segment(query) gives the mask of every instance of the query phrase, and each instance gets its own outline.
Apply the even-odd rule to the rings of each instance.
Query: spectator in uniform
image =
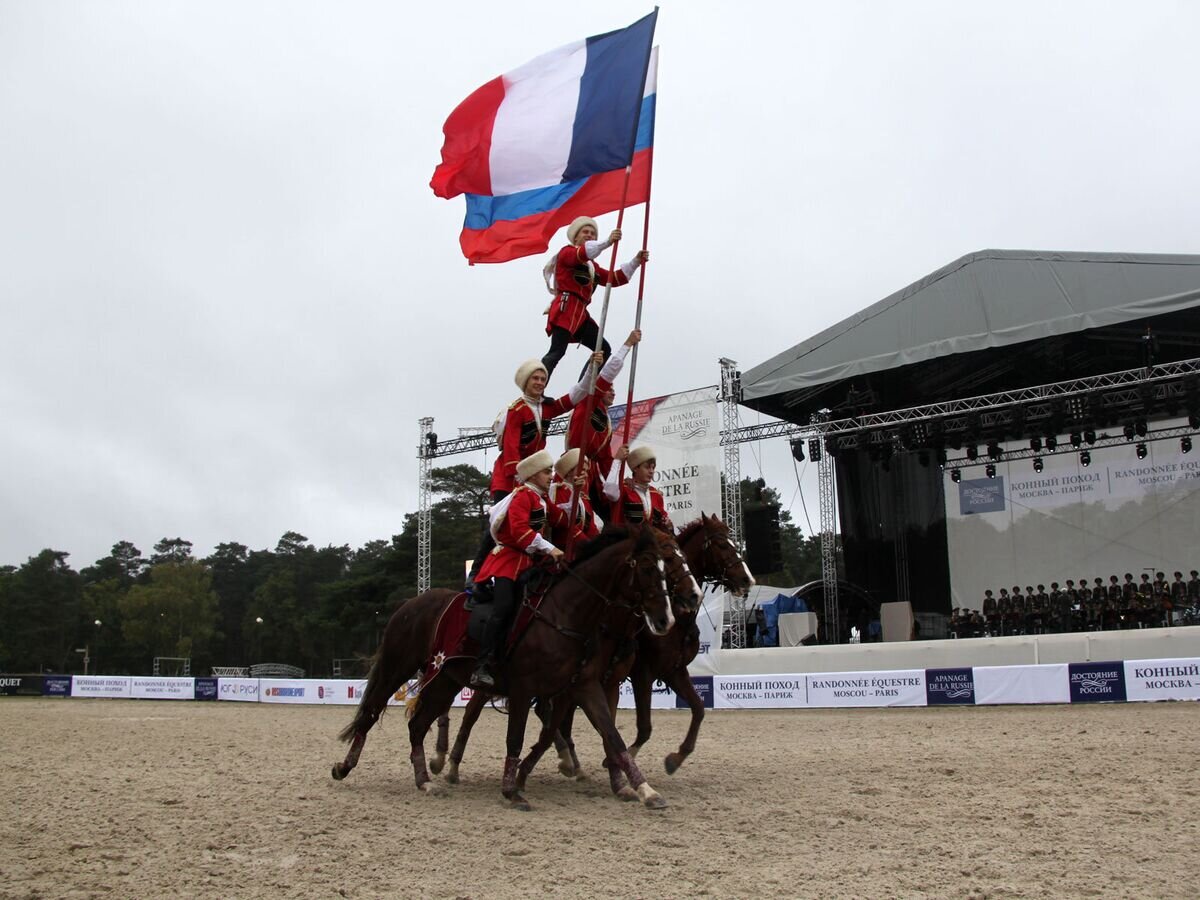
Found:
[[[1026,611],[1026,604],[1024,596],[1019,585],[1014,585],[1010,597],[1010,633],[1015,634],[1023,633],[1023,629]]]
[[[1027,608],[1026,619],[1026,633],[1031,634],[1042,634],[1046,631],[1044,627],[1045,619],[1047,595],[1046,597],[1044,586],[1039,584],[1037,593],[1035,594],[1032,587],[1027,587],[1027,593],[1026,604]]]
[[[982,607],[982,614],[990,635],[994,635],[999,633],[998,626],[998,621],[997,602],[991,589],[986,589]]]
[[[1190,570],[1190,578],[1187,584],[1187,597],[1190,605],[1195,606],[1200,605],[1200,573],[1196,570]]]
[[[1007,589],[1002,587],[1000,590],[1000,595],[997,601],[997,614],[999,629],[999,634],[1002,636],[1008,634],[1008,621],[1011,610],[1011,601]]]
[[[1183,580],[1182,572],[1176,571],[1174,574],[1174,579],[1170,586],[1170,597],[1172,610],[1168,615],[1168,623],[1172,623],[1174,619],[1178,617],[1184,608],[1188,605],[1187,600],[1187,584]]]

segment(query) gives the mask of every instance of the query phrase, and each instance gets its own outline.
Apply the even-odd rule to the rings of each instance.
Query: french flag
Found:
[[[657,51],[651,48],[657,10],[629,27],[564,46],[484,85],[462,102],[445,122],[442,158],[430,184],[437,196],[447,198],[466,194],[466,216],[459,244],[470,263],[505,261],[545,251],[555,232],[579,215],[595,216],[621,207],[626,167],[633,165],[626,205],[633,205],[647,200],[653,136]]]

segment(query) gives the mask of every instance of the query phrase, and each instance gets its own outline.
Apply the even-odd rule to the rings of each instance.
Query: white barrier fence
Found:
[[[1049,704],[1108,701],[1200,700],[1200,657],[1180,658],[876,671],[692,676],[692,684],[706,707],[718,709],[900,707],[939,705]],[[357,705],[365,692],[367,679],[310,679],[93,676],[46,676],[14,676],[9,692],[93,698],[230,701],[287,704]],[[652,708],[675,708],[687,705],[673,691],[659,683],[652,692]],[[415,682],[410,681],[388,700],[392,706],[412,697]],[[631,686],[624,683],[618,696],[621,709],[635,706]],[[472,694],[466,688],[457,695],[453,705],[464,706]],[[34,679],[40,684],[21,686]]]

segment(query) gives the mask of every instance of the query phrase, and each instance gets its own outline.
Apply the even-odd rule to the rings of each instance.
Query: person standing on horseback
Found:
[[[587,310],[595,287],[607,285],[620,286],[627,284],[638,267],[648,260],[648,251],[642,250],[613,273],[592,262],[605,250],[621,239],[621,231],[615,228],[605,242],[598,241],[598,226],[594,219],[580,216],[567,227],[568,243],[544,266],[543,275],[553,299],[547,310],[546,334],[552,339],[550,349],[542,359],[548,378],[564,355],[570,343],[579,343],[593,348],[599,335],[599,327]],[[612,351],[606,339],[600,348],[606,361]]]
[[[613,381],[619,372],[630,349],[640,342],[643,332],[634,328],[625,342],[611,357],[596,381],[591,414],[585,418],[586,404],[579,405],[572,411],[565,442],[567,449],[580,448],[590,462],[587,495],[593,506],[606,521],[611,518],[608,507],[609,503],[604,491],[604,483],[609,477],[614,457],[611,446],[612,426],[608,411],[615,399]],[[612,377],[606,377],[605,372],[612,372]]]
[[[556,399],[545,400],[544,394],[548,380],[548,371],[539,360],[531,359],[520,364],[513,379],[523,394],[510,404],[497,418],[493,428],[497,436],[500,451],[493,467],[490,489],[492,504],[498,503],[513,490],[517,483],[517,467],[523,459],[546,448],[546,431],[552,419],[571,410],[587,396],[587,381],[582,379],[566,394]],[[489,529],[483,536],[467,578],[467,589],[471,588],[481,564],[494,545]],[[623,363],[614,356],[600,371],[599,377],[612,381]],[[603,357],[598,351],[591,356],[597,365]]]
[[[656,469],[656,453],[651,447],[643,445],[628,452],[628,461],[632,477],[625,479],[613,509],[613,522],[635,524],[646,522],[673,536],[675,529],[666,510],[663,495],[652,483]],[[608,485],[610,497],[614,486],[610,478]]]
[[[548,451],[541,450],[519,462],[516,477],[519,483],[514,490],[492,508],[490,515],[490,530],[496,544],[475,577],[476,586],[492,580],[492,614],[486,623],[480,643],[481,651],[471,683],[476,686],[490,688],[495,686],[494,668],[504,655],[505,643],[513,614],[522,599],[523,587],[518,586],[518,576],[535,565],[534,556],[543,554],[556,562],[564,553],[541,534],[546,525],[564,517],[557,508],[545,502],[552,476],[554,459]]]
[[[561,520],[553,525],[550,539],[558,546],[566,546],[573,540],[574,544],[595,538],[599,534],[592,506],[585,488],[589,480],[590,462],[585,458],[581,460],[581,454],[578,447],[565,452],[555,464],[555,475],[549,491],[549,502],[563,512]],[[575,491],[583,491],[576,505],[575,525],[568,530],[568,524],[573,497]]]

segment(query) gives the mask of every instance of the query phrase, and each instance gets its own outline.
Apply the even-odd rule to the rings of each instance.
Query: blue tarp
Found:
[[[780,614],[798,612],[807,612],[808,608],[803,600],[789,595],[779,594],[773,599],[761,604],[765,620],[765,631],[760,630],[757,640],[757,646],[763,647],[778,646],[778,618]]]

